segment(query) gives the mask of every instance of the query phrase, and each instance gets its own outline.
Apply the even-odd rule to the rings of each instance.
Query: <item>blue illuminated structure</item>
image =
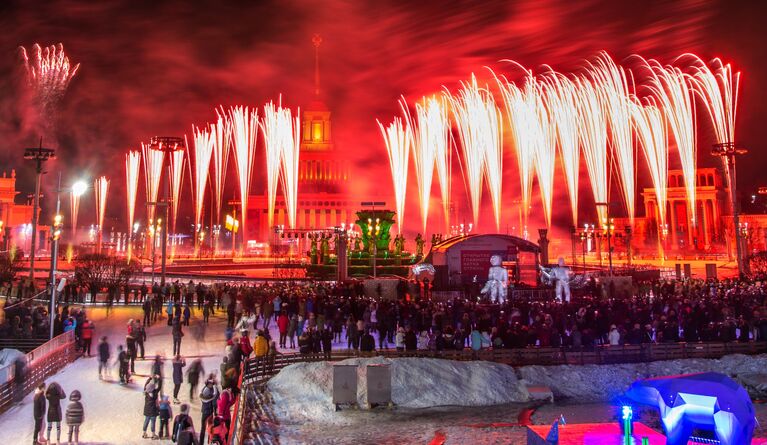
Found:
[[[639,403],[657,406],[660,411],[661,418],[667,437],[667,445],[686,445],[694,429],[712,430],[722,445],[750,445],[755,425],[755,412],[748,393],[737,383],[725,375],[711,372],[705,373],[654,378],[636,381],[627,391],[626,396]]]

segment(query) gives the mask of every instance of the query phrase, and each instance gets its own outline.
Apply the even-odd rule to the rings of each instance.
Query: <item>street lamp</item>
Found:
[[[29,274],[30,280],[34,280],[34,268],[36,245],[37,226],[39,218],[39,202],[42,174],[42,163],[50,159],[56,159],[55,150],[42,147],[42,137],[37,148],[25,148],[24,157],[25,160],[33,160],[36,164],[36,179],[31,228],[32,232],[30,252],[30,272]]]
[[[740,277],[744,275],[748,272],[748,267],[744,260],[743,256],[741,240],[741,234],[739,230],[739,204],[737,198],[736,188],[737,184],[736,177],[736,167],[735,156],[749,152],[744,148],[736,146],[734,142],[725,142],[716,144],[712,148],[711,155],[721,157],[727,169],[733,210],[733,226],[735,230],[737,263]]]
[[[373,278],[376,278],[377,274],[376,270],[377,264],[377,238],[380,232],[380,218],[375,218],[375,224],[374,226],[372,218],[368,218],[368,224],[367,229],[369,238],[372,238],[373,248],[372,256]]]

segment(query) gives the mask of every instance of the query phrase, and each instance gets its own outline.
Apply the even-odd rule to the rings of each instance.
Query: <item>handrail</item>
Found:
[[[27,302],[29,301],[36,300],[42,300],[37,297],[48,293],[48,289],[45,289],[32,296],[14,303],[12,305],[3,307],[3,311],[4,310],[10,309]],[[7,302],[7,298],[11,298],[6,296],[6,300]]]
[[[230,445],[241,445],[243,441],[242,432],[242,427],[244,419],[244,415],[246,410],[246,391],[242,384],[246,363],[244,360],[240,365],[240,374],[238,380],[238,386],[240,390],[240,393],[234,405],[232,418],[231,427],[228,433],[229,435],[227,443]]]

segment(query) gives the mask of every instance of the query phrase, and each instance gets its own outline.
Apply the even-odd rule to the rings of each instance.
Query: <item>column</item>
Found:
[[[707,208],[707,204],[708,200],[702,200],[702,226],[704,241],[704,248],[708,248],[710,245],[710,234],[708,216]]]
[[[670,208],[669,217],[669,232],[671,236],[671,242],[674,249],[678,247],[677,232],[677,224],[676,200],[669,200],[669,210]]]

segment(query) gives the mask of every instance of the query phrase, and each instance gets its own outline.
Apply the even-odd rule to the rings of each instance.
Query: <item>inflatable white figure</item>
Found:
[[[548,280],[556,282],[556,297],[559,302],[563,301],[570,302],[571,296],[570,287],[570,283],[572,280],[570,276],[570,269],[565,264],[564,259],[560,257],[558,260],[558,265],[548,269],[541,266],[541,272]]]
[[[502,303],[506,302],[508,281],[508,272],[502,265],[502,258],[498,255],[493,255],[490,259],[491,266],[488,273],[488,280],[481,291],[481,294],[485,294],[489,293],[490,298],[494,302]]]

